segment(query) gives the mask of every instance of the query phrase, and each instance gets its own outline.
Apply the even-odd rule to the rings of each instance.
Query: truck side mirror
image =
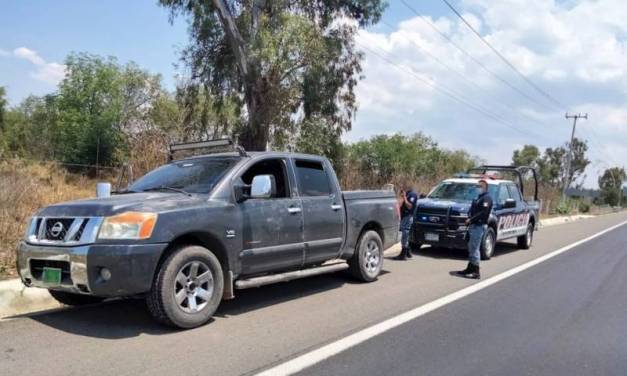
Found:
[[[274,176],[270,175],[258,175],[253,178],[251,187],[251,191],[250,198],[256,198],[265,199],[273,197],[276,193],[276,184]]]
[[[510,208],[515,208],[516,206],[516,202],[514,199],[508,198],[510,199],[506,199],[503,205],[503,208],[507,209]]]

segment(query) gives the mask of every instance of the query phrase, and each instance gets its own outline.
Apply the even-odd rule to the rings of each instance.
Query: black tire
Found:
[[[66,305],[73,306],[78,306],[98,303],[102,302],[105,298],[88,295],[85,295],[54,290],[49,290],[50,295],[56,300],[61,303]]]
[[[486,231],[482,240],[481,245],[480,252],[482,260],[489,260],[493,255],[496,244],[496,235],[494,229],[489,226]]]
[[[422,245],[421,243],[415,242],[411,242],[410,244],[409,242],[410,251],[417,253],[420,249]]]
[[[413,222],[410,229],[408,243],[410,250],[410,251],[417,252],[421,247],[416,231],[416,224],[417,223]]]
[[[382,267],[384,256],[383,244],[379,235],[376,231],[370,230],[363,233],[357,243],[356,249],[353,255],[348,261],[350,274],[358,280],[365,282],[370,282],[375,281],[380,273]]]
[[[162,264],[154,279],[152,287],[146,298],[148,309],[151,315],[158,321],[166,325],[187,329],[197,327],[209,321],[221,302],[224,285],[223,271],[219,261],[213,253],[204,247],[196,246],[182,246],[171,253]],[[177,292],[184,298],[179,302],[175,296]],[[200,290],[207,294],[206,298],[201,297]],[[182,284],[178,277],[186,278]],[[196,273],[192,272],[195,264]],[[211,272],[208,276],[204,272]]]
[[[518,248],[523,249],[528,249],[531,247],[533,239],[534,225],[533,223],[529,223],[528,225],[526,234],[518,237],[517,240]]]

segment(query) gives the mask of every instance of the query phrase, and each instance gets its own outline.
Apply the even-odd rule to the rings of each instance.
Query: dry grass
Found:
[[[80,175],[68,173],[65,169],[50,163],[36,163],[14,160],[0,161],[0,278],[14,277],[16,273],[15,268],[16,257],[15,250],[19,241],[23,236],[28,219],[40,208],[55,203],[94,196],[96,180]],[[101,177],[99,181],[107,180]]]

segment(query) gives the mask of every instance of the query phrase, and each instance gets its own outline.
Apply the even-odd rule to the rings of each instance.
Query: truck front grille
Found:
[[[57,241],[61,241],[65,240],[67,234],[70,228],[74,221],[74,218],[47,218],[45,225],[45,229],[44,238],[47,240]]]
[[[101,222],[101,218],[91,217],[39,217],[34,220],[29,229],[27,238],[30,243],[43,243],[57,245],[84,243],[93,242],[97,229]]]
[[[423,215],[427,216],[431,215],[442,216],[446,216],[448,212],[449,208],[434,208],[422,207],[418,207],[417,210],[417,215]]]

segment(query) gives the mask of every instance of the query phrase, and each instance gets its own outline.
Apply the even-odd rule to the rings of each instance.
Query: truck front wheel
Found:
[[[103,302],[104,298],[89,295],[85,295],[54,290],[49,290],[50,295],[56,300],[61,303],[66,305],[73,306],[78,306]]]
[[[480,252],[482,260],[489,260],[493,255],[496,243],[496,235],[494,229],[489,226],[486,231],[483,239],[481,245]]]
[[[167,325],[188,329],[205,324],[212,316],[216,310],[222,298],[224,284],[222,268],[218,259],[212,252],[205,248],[198,246],[184,246],[173,251],[162,264],[153,282],[152,288],[147,297],[147,305],[151,315],[158,321]]]
[[[370,230],[363,233],[358,242],[354,254],[348,261],[351,275],[360,281],[369,282],[376,280],[381,270],[383,262],[383,245],[379,235],[376,231]]]

